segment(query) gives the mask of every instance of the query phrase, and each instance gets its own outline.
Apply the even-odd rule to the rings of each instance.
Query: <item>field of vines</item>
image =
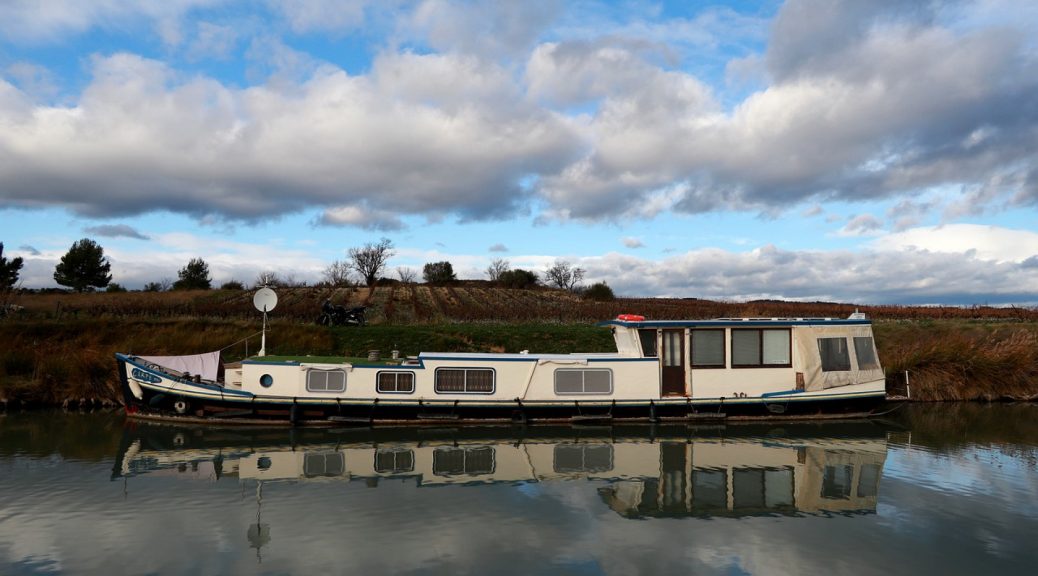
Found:
[[[374,287],[307,287],[278,289],[279,303],[270,317],[304,323],[314,322],[325,299],[346,306],[367,306],[368,323],[398,325],[482,322],[537,322],[582,323],[601,321],[625,313],[642,315],[649,319],[701,319],[731,317],[845,317],[858,310],[877,320],[1038,320],[1038,308],[976,306],[964,307],[865,305],[845,303],[771,301],[728,302],[688,298],[620,298],[604,302],[585,300],[577,294],[551,289],[506,289],[484,282],[463,282],[450,286],[394,284]],[[256,317],[251,291],[208,291],[104,293],[27,293],[16,296],[13,302],[25,308],[19,314],[26,318],[54,319],[67,318],[173,318],[248,319]]]

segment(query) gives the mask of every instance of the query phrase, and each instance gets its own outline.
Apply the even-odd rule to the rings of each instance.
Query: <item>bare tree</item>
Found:
[[[396,270],[399,279],[402,283],[407,284],[412,284],[416,282],[417,276],[417,271],[411,268],[407,267],[398,267]]]
[[[550,284],[566,290],[573,291],[578,287],[584,276],[585,272],[582,268],[574,267],[566,260],[557,259],[552,266],[545,270],[544,275],[546,281]]]
[[[351,286],[351,281],[350,277],[351,267],[348,262],[341,260],[336,260],[329,265],[323,272],[323,279],[330,285],[336,287]]]
[[[500,280],[501,275],[511,269],[510,264],[507,259],[497,258],[499,259],[494,259],[486,269],[485,272],[491,281],[496,282]]]
[[[254,287],[257,288],[267,286],[281,286],[281,280],[275,272],[271,271],[264,271],[259,274],[255,280]]]
[[[367,286],[374,286],[381,275],[388,260],[395,255],[394,247],[391,240],[383,237],[377,244],[366,243],[362,248],[350,248],[348,252],[351,261],[350,268],[358,272],[364,280]]]

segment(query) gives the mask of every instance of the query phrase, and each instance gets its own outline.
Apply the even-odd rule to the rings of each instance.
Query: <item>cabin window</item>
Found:
[[[466,476],[492,474],[495,469],[495,452],[494,447],[486,447],[464,448],[436,448],[433,453],[433,474],[439,476]]]
[[[725,355],[725,330],[692,330],[691,335],[691,367],[696,368],[724,368],[726,360]]]
[[[346,375],[344,370],[325,370],[309,369],[307,375],[307,382],[306,389],[310,392],[341,392],[345,391],[346,385]]]
[[[639,329],[638,332],[643,354],[643,357],[657,357],[657,331],[654,329]]]
[[[859,370],[874,370],[880,368],[875,349],[872,337],[853,337],[856,358]]]
[[[857,497],[876,497],[878,493],[878,487],[881,475],[881,469],[879,465],[875,464],[863,464],[860,468],[859,482],[857,489]]]
[[[851,370],[849,352],[846,338],[841,337],[839,338],[818,338],[817,340],[821,362],[822,372],[847,371]]]
[[[850,500],[853,475],[853,466],[849,465],[837,465],[833,466],[825,466],[823,473],[823,478],[821,490],[821,497],[825,499],[844,500]]]
[[[605,444],[557,444],[554,449],[554,471],[558,473],[599,473],[611,471],[613,467],[613,449],[611,445]]]
[[[329,452],[327,453],[306,453],[304,456],[304,475],[307,477],[331,477],[342,476],[345,472],[345,459],[343,454],[339,452]]]
[[[412,472],[414,469],[414,452],[409,449],[381,449],[376,451],[375,456],[374,468],[376,473],[399,473]]]
[[[791,333],[789,329],[732,329],[732,366],[737,368],[756,367],[791,367]]]
[[[493,394],[495,387],[495,373],[493,369],[486,369],[466,368],[462,369],[446,368],[440,368],[435,371],[435,393],[456,393]]]
[[[727,470],[719,469],[697,469],[692,470],[691,478],[693,499],[693,511],[699,513],[714,513],[726,510],[728,506],[727,495]]]
[[[380,371],[377,377],[377,393],[394,393],[409,394],[414,392],[414,384],[415,376],[413,372],[405,371],[401,372],[389,371]]]
[[[612,371],[608,369],[556,369],[554,373],[555,379],[555,395],[572,395],[589,394],[608,395],[612,394]]]

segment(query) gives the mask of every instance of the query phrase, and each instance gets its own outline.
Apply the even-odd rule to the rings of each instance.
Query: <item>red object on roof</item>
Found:
[[[621,314],[617,316],[617,319],[622,321],[637,322],[645,321],[645,317],[641,315],[627,314]]]

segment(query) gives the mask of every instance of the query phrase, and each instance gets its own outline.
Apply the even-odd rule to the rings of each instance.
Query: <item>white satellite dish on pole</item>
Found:
[[[258,354],[260,356],[265,356],[265,337],[267,329],[267,313],[276,307],[278,300],[276,293],[271,289],[267,287],[263,287],[256,292],[253,299],[253,303],[257,310],[263,312],[263,328],[261,340],[261,348]]]

